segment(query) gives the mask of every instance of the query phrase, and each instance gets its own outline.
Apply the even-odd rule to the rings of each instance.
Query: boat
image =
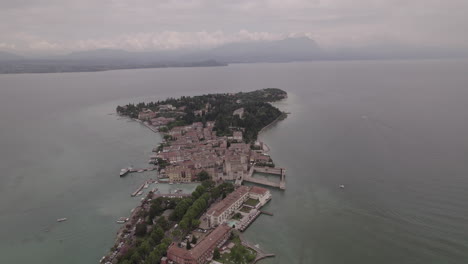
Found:
[[[62,222],[67,221],[67,218],[61,218],[57,219],[57,222]]]
[[[172,183],[174,182],[169,182],[170,185],[174,184]]]
[[[346,187],[343,185],[338,186],[342,189],[344,189]]]
[[[129,173],[132,169],[132,167],[127,167],[129,168],[121,169],[120,173],[120,177],[122,177]]]
[[[143,169],[141,169],[136,172],[140,173],[146,171]]]
[[[137,196],[140,196],[144,193],[141,191],[137,193]]]
[[[143,187],[144,189],[145,187],[145,189],[149,187],[149,184],[147,182]]]
[[[122,224],[130,220],[129,219],[129,218],[124,217],[120,217],[116,222],[120,224]]]

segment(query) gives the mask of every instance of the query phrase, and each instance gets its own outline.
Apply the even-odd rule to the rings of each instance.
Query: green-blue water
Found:
[[[141,125],[113,115],[116,104],[216,92],[246,91],[268,87],[279,87],[289,92],[289,98],[276,105],[292,114],[260,136],[270,147],[275,164],[287,168],[287,191],[272,190],[273,198],[265,208],[275,216],[260,216],[246,232],[246,236],[266,250],[274,252],[277,256],[261,263],[400,263],[466,263],[468,259],[468,169],[466,165],[468,150],[468,124],[466,120],[468,91],[468,61],[420,61],[362,62],[357,61],[274,64],[243,64],[212,68],[158,69],[114,71],[91,73],[0,75],[0,263],[97,263],[112,245],[118,226],[114,223],[118,217],[127,215],[140,198],[130,198],[130,193],[153,173],[135,174],[120,179],[117,174],[121,168],[131,165],[135,167],[146,166],[152,147],[160,141],[160,137]],[[67,217],[69,221],[57,223],[56,218]],[[188,192],[194,186],[183,186]],[[337,188],[344,183],[345,189]]]

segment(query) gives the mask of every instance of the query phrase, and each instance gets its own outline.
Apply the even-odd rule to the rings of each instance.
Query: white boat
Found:
[[[140,173],[146,171],[143,169],[141,169],[136,172]]]
[[[343,185],[338,186],[342,189],[344,189],[346,187]]]
[[[57,219],[57,222],[62,222],[67,221],[67,218],[61,218]]]
[[[122,177],[129,173],[132,169],[132,167],[127,167],[129,168],[121,169],[120,173],[120,177]]]
[[[141,191],[137,193],[137,196],[140,196],[144,193]]]
[[[120,224],[122,224],[130,220],[128,219],[130,218],[121,217],[116,221],[116,222]]]
[[[170,182],[168,183],[171,185],[174,183]]]
[[[143,188],[145,188],[145,189],[149,187],[149,185],[150,184],[146,183]]]

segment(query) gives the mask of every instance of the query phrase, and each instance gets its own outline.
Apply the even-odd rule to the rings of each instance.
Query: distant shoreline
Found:
[[[217,67],[227,66],[230,64],[213,61],[206,61],[164,65],[135,65],[123,66],[115,65],[117,66],[109,65],[92,65],[94,64],[87,65],[80,65],[74,64],[79,62],[74,61],[69,64],[60,65],[60,61],[55,64],[53,62],[19,61],[13,61],[1,62],[0,60],[0,75],[13,74],[39,74],[62,73],[79,73],[100,72],[120,70],[152,69],[179,68]]]

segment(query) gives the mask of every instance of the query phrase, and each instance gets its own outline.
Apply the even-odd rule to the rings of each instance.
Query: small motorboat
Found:
[[[130,220],[129,219],[129,218],[124,217],[120,217],[116,222],[120,224],[122,224]]]
[[[346,187],[343,185],[338,186],[342,189],[344,189]]]
[[[57,219],[57,222],[62,222],[67,221],[67,218],[61,218]]]

